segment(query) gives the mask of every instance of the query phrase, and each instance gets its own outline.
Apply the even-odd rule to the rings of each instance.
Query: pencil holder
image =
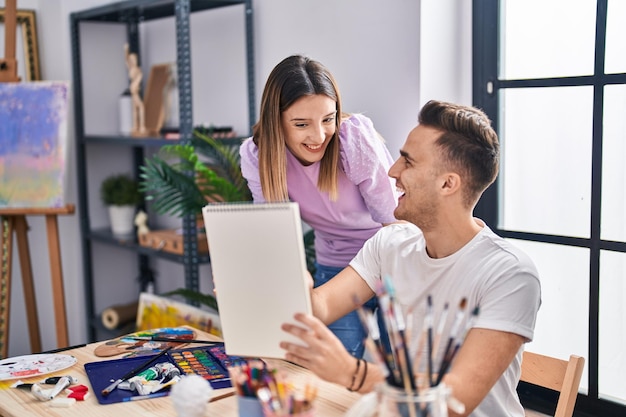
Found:
[[[405,390],[393,387],[386,384],[382,384],[377,387],[378,405],[378,417],[448,417],[448,400],[450,397],[450,390],[445,384],[441,384],[435,387],[420,391],[418,395],[408,394]]]
[[[264,409],[264,417],[315,417],[315,409],[311,407],[305,411],[299,412],[293,414],[286,410],[282,412],[278,411],[273,411]]]
[[[239,417],[263,417],[264,415],[263,409],[262,405],[260,401],[256,396],[254,397],[245,396],[237,395],[238,411]]]

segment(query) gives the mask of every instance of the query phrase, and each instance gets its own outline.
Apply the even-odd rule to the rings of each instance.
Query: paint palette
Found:
[[[223,388],[232,386],[231,385],[227,367],[241,365],[246,363],[246,358],[235,356],[229,356],[225,352],[223,343],[218,345],[197,347],[170,351],[168,354],[174,364],[180,369],[182,373],[188,375],[195,374],[200,376],[207,380],[213,388]]]
[[[245,364],[248,359],[237,356],[226,355],[223,343],[209,345],[184,348],[169,351],[162,359],[171,362],[181,370],[181,375],[190,375],[195,374],[205,378],[214,389],[227,388],[232,386],[228,371],[228,367]],[[114,380],[124,375],[150,359],[146,356],[126,358],[86,363],[84,367],[99,403],[106,404],[127,401],[138,394],[136,392],[117,389],[106,397],[101,395],[101,391]]]
[[[0,381],[13,379],[34,377],[48,374],[60,371],[70,367],[76,364],[77,360],[74,356],[61,354],[35,354],[8,358],[0,361]]]
[[[173,342],[164,342],[137,340],[132,337],[150,337],[154,336],[181,339],[193,339],[197,333],[193,330],[186,327],[176,327],[174,328],[169,327],[165,328],[159,328],[139,331],[110,340],[96,347],[93,353],[99,357],[109,357],[123,354],[127,357],[144,356],[156,354],[168,347],[177,348],[182,347],[185,343]]]

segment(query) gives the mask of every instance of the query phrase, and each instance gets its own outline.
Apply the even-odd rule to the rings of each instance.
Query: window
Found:
[[[526,251],[536,263],[542,280],[543,303],[539,313],[534,340],[528,350],[565,358],[574,353],[586,357],[586,371],[581,382],[581,396],[576,408],[601,416],[622,415],[626,412],[626,392],[623,381],[626,370],[626,307],[626,131],[626,2],[619,0],[475,0],[473,8],[473,103],[487,112],[499,134],[502,149],[500,173],[497,181],[484,195],[476,211],[495,231]],[[566,322],[578,324],[565,327]]]

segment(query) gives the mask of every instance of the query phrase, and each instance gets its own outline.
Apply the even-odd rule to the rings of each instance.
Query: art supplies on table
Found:
[[[108,357],[120,355],[131,356],[144,356],[157,354],[168,347],[177,348],[183,347],[185,343],[192,343],[197,333],[193,329],[186,327],[165,327],[139,331],[122,336],[108,341],[96,347],[93,353],[99,357]],[[175,339],[170,341],[165,339]],[[148,338],[151,340],[144,340]],[[152,340],[156,338],[159,340]]]
[[[198,417],[205,416],[208,403],[234,394],[230,389],[225,393],[217,394],[213,388],[201,377],[197,375],[189,375],[174,385],[171,389],[170,399],[173,406],[176,411],[176,415],[180,417]],[[208,415],[215,415],[215,413],[211,413]]]
[[[127,383],[131,378],[150,368],[154,368],[146,373],[152,373],[155,382],[147,385],[161,383],[159,379],[171,379],[172,375],[177,374],[181,377],[188,375],[198,375],[205,379],[215,389],[232,387],[231,380],[228,374],[228,367],[247,363],[248,358],[226,355],[223,343],[216,344],[163,351],[160,357],[157,355],[125,358],[89,363],[84,365],[87,374],[99,403],[106,404],[165,396],[169,394],[169,385],[166,389],[146,394],[132,389],[132,383]],[[118,386],[107,394],[103,395],[102,391],[109,387],[119,379]],[[171,372],[171,365],[175,366],[178,372]],[[160,372],[169,368],[168,375]],[[120,384],[124,389],[119,389]],[[156,361],[152,360],[157,357]]]
[[[317,385],[308,381],[303,385],[294,383],[279,369],[268,369],[262,361],[252,360],[245,364],[229,367],[229,374],[238,397],[239,417],[267,417],[271,416],[282,417],[298,416],[302,417],[314,415],[314,401],[317,396]]]
[[[238,413],[239,417],[264,417],[264,414],[262,404],[256,396],[252,397],[243,396],[237,395],[237,405]]]
[[[411,398],[440,385],[451,366],[468,332],[472,327],[479,313],[479,307],[468,308],[468,298],[462,298],[458,303],[457,311],[452,311],[449,303],[439,304],[439,313],[436,321],[434,311],[434,301],[430,294],[426,297],[421,330],[415,347],[410,345],[411,338],[406,335],[413,329],[408,323],[413,316],[410,308],[408,313],[402,310],[390,279],[386,277],[376,290],[376,295],[383,319],[378,321],[372,312],[360,307],[357,310],[367,337],[365,345],[374,360],[386,376],[386,384]],[[454,313],[450,323],[446,324],[450,313]],[[384,343],[382,335],[386,335],[390,343]]]
[[[255,204],[249,203],[223,203],[209,204],[203,208],[203,215],[211,257],[211,264],[216,290],[223,336],[227,352],[232,355],[283,358],[284,352],[279,345],[280,341],[303,342],[280,329],[283,323],[292,322],[295,312],[311,313],[309,286],[310,277],[307,271],[299,206],[296,202]]]
[[[77,379],[71,376],[63,376],[58,379],[56,384],[51,388],[47,389],[42,387],[42,385],[38,383],[32,384],[31,388],[31,392],[38,400],[42,401],[46,401],[53,400],[55,397],[72,384],[76,384],[78,382]]]
[[[172,348],[169,345],[166,349],[151,357],[147,361],[143,361],[135,366],[131,369],[125,374],[112,381],[111,383],[101,390],[101,395],[105,397],[107,396],[114,390],[123,383],[131,383],[131,379],[141,374],[146,374],[144,373],[150,369],[147,367],[153,364],[162,365],[156,362]],[[150,378],[155,379],[156,377]],[[140,394],[144,394],[140,392]]]
[[[376,385],[377,403],[375,408],[377,411],[376,417],[448,417],[448,407],[458,413],[464,413],[464,407],[458,408],[457,405],[450,401],[450,397],[451,389],[445,384],[440,384],[436,386],[426,388],[417,393],[408,396],[405,390],[385,384]]]
[[[74,356],[65,354],[33,354],[7,358],[0,361],[0,381],[5,380],[10,380],[14,379],[35,377],[57,372],[70,367],[76,364],[77,360]]]
[[[128,338],[139,341],[165,342],[178,343],[195,343],[214,344],[219,343],[213,340],[191,339],[176,338],[170,337],[148,336],[133,336]]]

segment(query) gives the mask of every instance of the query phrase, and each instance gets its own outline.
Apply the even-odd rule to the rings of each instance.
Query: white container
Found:
[[[127,89],[120,97],[119,100],[119,133],[122,135],[130,135],[132,131],[132,99],[130,94]]]
[[[132,205],[112,205],[108,207],[112,232],[115,236],[126,237],[132,236],[134,229],[134,219],[136,206]]]

